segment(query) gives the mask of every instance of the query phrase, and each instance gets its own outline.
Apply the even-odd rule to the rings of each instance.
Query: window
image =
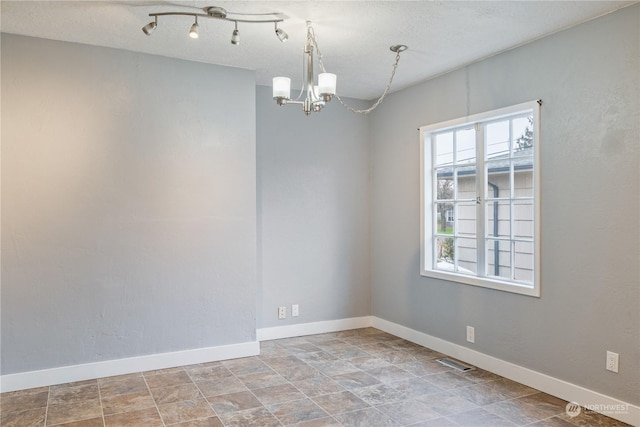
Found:
[[[539,118],[540,100],[420,128],[421,148],[421,275],[534,296],[540,296],[539,251]]]

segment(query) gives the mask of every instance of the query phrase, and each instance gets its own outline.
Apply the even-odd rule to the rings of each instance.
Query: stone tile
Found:
[[[288,381],[296,381],[319,376],[322,375],[318,370],[310,366],[307,365],[303,366],[293,366],[287,369],[283,369],[276,371]]]
[[[403,380],[412,378],[416,377],[412,374],[395,366],[391,366],[389,367],[370,369],[363,372],[367,373],[380,381],[385,383]]]
[[[343,348],[329,351],[329,353],[339,359],[350,359],[356,357],[372,356],[363,350],[356,346],[351,345]]]
[[[314,397],[312,400],[327,412],[328,414],[333,415],[369,407],[369,405],[351,392],[345,391],[346,392],[337,393]]]
[[[477,383],[481,383],[489,381],[493,381],[498,379],[502,377],[490,372],[477,368],[472,370],[463,372],[457,372],[457,374],[470,381]]]
[[[310,343],[304,342],[306,343],[302,343],[282,346],[287,350],[287,352],[294,355],[299,353],[312,352],[320,351],[320,348]]]
[[[331,378],[346,389],[352,389],[360,387],[364,387],[374,385],[380,383],[378,379],[368,374],[360,371],[352,373],[333,376]]]
[[[398,364],[398,367],[407,371],[417,376],[423,376],[440,373],[448,371],[452,371],[452,369],[443,365],[439,363],[434,359],[429,359],[425,360],[416,360]]]
[[[297,358],[303,362],[310,364],[315,363],[322,363],[337,360],[337,357],[330,353],[323,351],[317,351],[319,352],[303,353],[296,355]]]
[[[66,383],[53,385],[49,387],[50,391],[75,387],[90,385],[97,385],[99,380],[95,379],[90,379],[88,380],[84,380]]]
[[[294,386],[307,396],[310,397],[327,394],[341,392],[345,390],[344,388],[332,379],[324,376],[311,378],[301,381],[297,381],[292,383]]]
[[[325,375],[330,376],[359,372],[360,370],[349,362],[345,360],[338,359],[333,361],[325,362],[312,365]]]
[[[520,399],[512,399],[485,406],[483,408],[488,411],[509,420],[518,425],[523,425],[533,423],[549,417],[541,410],[532,405],[527,404]]]
[[[46,406],[41,408],[31,409],[30,410],[14,412],[2,412],[0,415],[0,425],[3,427],[44,427],[46,411]]]
[[[98,385],[96,380],[91,383],[86,385],[70,386],[61,387],[59,386],[50,388],[48,404],[53,405],[76,403],[87,400],[92,400],[99,399]]]
[[[429,405],[430,408],[436,412],[444,416],[447,416],[471,410],[477,408],[477,405],[464,398],[453,393],[445,391],[440,393],[430,394],[418,398],[416,399]]]
[[[143,373],[139,372],[137,373],[125,374],[121,375],[106,377],[100,378],[97,380],[100,387],[101,386],[109,382],[114,381],[120,381],[132,378],[141,377]]]
[[[371,386],[352,389],[351,392],[370,405],[374,406],[396,402],[404,399],[404,394],[391,387],[390,385],[384,384],[379,384]]]
[[[207,366],[197,365],[193,365],[184,369],[185,371],[190,377],[194,382],[212,380],[217,380],[225,378],[232,377],[233,375],[225,366],[219,365]]]
[[[250,358],[235,359],[227,361],[223,361],[223,365],[230,371],[235,375],[242,376],[250,374],[270,372],[273,370],[260,359],[256,357],[248,357]]]
[[[48,386],[44,386],[42,387],[32,388],[8,392],[0,393],[0,398],[3,403],[5,399],[11,397],[21,396],[25,395],[36,394],[44,392],[48,392],[50,387]]]
[[[305,362],[297,357],[289,355],[290,356],[272,358],[268,359],[264,362],[273,369],[277,371],[280,370],[295,366],[306,366]]]
[[[151,394],[156,404],[161,405],[174,402],[186,400],[195,400],[204,397],[200,394],[200,390],[192,383],[190,384],[186,384],[175,386],[156,388],[151,391]]]
[[[465,387],[452,390],[452,392],[474,403],[479,406],[482,406],[509,399],[507,395],[494,388],[490,387],[484,383]]]
[[[155,402],[148,390],[143,392],[131,393],[119,395],[106,396],[102,398],[102,408],[105,415],[110,415],[119,413],[135,411],[155,406]]]
[[[441,415],[435,411],[427,404],[421,401],[411,399],[395,403],[378,406],[377,409],[386,414],[393,419],[404,425],[408,425],[427,420],[439,418]]]
[[[448,390],[456,388],[468,386],[476,384],[477,383],[473,382],[454,372],[442,372],[444,373],[434,374],[423,377],[426,380],[434,384],[440,388],[444,390]]]
[[[405,351],[401,351],[394,348],[389,351],[377,355],[377,357],[391,364],[398,365],[404,363],[409,363],[415,361],[415,357],[412,353]]]
[[[100,394],[102,398],[107,397],[120,395],[124,394],[148,392],[147,384],[142,376],[132,376],[119,380],[115,380],[104,383],[100,382]]]
[[[180,372],[184,370],[184,368],[180,366],[176,367],[166,368],[161,369],[145,371],[144,370],[143,375],[147,377],[160,374],[170,374]]]
[[[212,417],[216,415],[205,399],[195,399],[193,400],[189,400],[174,402],[162,405],[158,405],[158,410],[163,421],[166,425]]]
[[[3,394],[1,400],[2,412],[14,412],[45,407],[47,406],[47,401],[49,393],[47,386],[46,390],[42,390],[30,392],[9,394]]]
[[[216,380],[200,381],[195,383],[205,397],[220,395],[243,391],[247,391],[247,388],[240,380],[233,376],[229,377],[224,377]]]
[[[247,392],[241,392],[209,397],[207,399],[211,406],[216,412],[219,415],[225,414],[231,412],[243,411],[244,410],[263,406],[259,400],[250,392],[246,391]]]
[[[253,390],[253,393],[262,404],[266,406],[274,404],[296,400],[300,400],[306,397],[303,393],[300,392],[297,388],[290,384],[283,384],[280,385]]]
[[[144,376],[148,386],[151,389],[170,386],[192,383],[191,379],[187,373],[181,369],[179,370],[162,370],[168,372],[164,372],[158,371],[151,375],[144,373]]]
[[[370,344],[359,345],[360,348],[369,354],[374,355],[380,355],[387,352],[396,351],[392,347],[384,343],[375,342]]]
[[[278,427],[282,425],[278,419],[274,416],[264,407],[261,407],[244,411],[222,414],[220,418],[225,427]]]
[[[164,424],[158,413],[157,409],[154,407],[141,410],[107,416],[104,417],[105,427],[162,427]]]
[[[303,399],[301,400],[291,401],[275,404],[268,407],[269,411],[274,415],[285,425],[295,424],[321,418],[326,417],[327,413],[311,400],[307,399]]]
[[[375,356],[367,355],[369,356],[362,356],[349,359],[350,363],[359,369],[364,370],[380,368],[387,368],[393,366],[388,362]]]
[[[518,399],[519,400],[535,407],[539,411],[543,412],[547,417],[564,414],[566,413],[566,406],[568,402],[545,393],[539,392],[534,394],[525,396]]]
[[[218,417],[209,417],[209,418],[190,421],[182,422],[183,423],[174,424],[170,427],[224,427],[222,423]]]
[[[104,425],[102,416],[90,419],[55,425],[55,427],[103,427]]]
[[[500,417],[481,408],[473,409],[473,410],[450,416],[449,419],[462,426],[487,427],[513,427],[517,425],[512,422]]]
[[[575,427],[575,425],[559,417],[552,417],[534,423],[527,427]]]
[[[335,417],[344,427],[361,427],[365,426],[388,427],[400,426],[401,424],[374,408],[368,408],[364,409],[337,415]]]
[[[501,378],[494,381],[485,382],[486,385],[497,390],[510,398],[514,398],[521,397],[537,393],[540,391],[513,381],[506,378]]]
[[[49,405],[47,412],[47,424],[52,425],[84,420],[102,416],[102,409],[99,400],[95,399],[96,400],[88,400],[76,403],[53,405]]]
[[[424,378],[413,378],[405,380],[388,383],[394,388],[405,395],[405,398],[414,398],[429,394],[441,392],[443,390]]]
[[[320,418],[309,421],[303,422],[296,424],[296,427],[342,427],[342,424],[341,424],[333,418],[329,417],[324,418]]]
[[[458,427],[460,426],[447,418],[442,417],[438,418],[424,421],[413,424],[409,427]]]
[[[573,424],[573,426],[586,427],[628,427],[628,424],[622,422],[598,413],[583,409],[578,416],[572,417],[566,414],[566,412],[558,416],[560,418]]]
[[[249,389],[254,389],[277,385],[287,383],[287,380],[280,375],[275,372],[271,371],[267,372],[251,374],[240,377],[239,380]]]

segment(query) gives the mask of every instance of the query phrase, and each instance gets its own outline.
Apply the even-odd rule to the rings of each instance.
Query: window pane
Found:
[[[461,168],[457,168],[457,193],[456,200],[476,200],[476,180],[475,167],[463,167]]]
[[[487,272],[487,276],[500,277],[509,280],[511,275],[511,241],[500,241],[491,239],[487,239],[486,252]],[[498,266],[496,269],[496,262]]]
[[[523,169],[521,170],[516,169],[514,176],[514,198],[525,197],[533,197],[533,171],[531,168]]]
[[[475,128],[470,128],[468,129],[456,130],[456,164],[475,163],[476,159],[475,134]]]
[[[533,238],[534,232],[534,216],[533,201],[515,201],[513,211],[514,219],[513,223],[514,231],[514,238]]]
[[[506,201],[493,201],[486,203],[486,212],[485,217],[487,218],[486,227],[486,233],[488,237],[499,237],[510,238],[511,229],[510,228],[510,202]]]
[[[487,162],[488,179],[485,198],[487,199],[500,198],[510,198],[510,187],[511,183],[510,176],[510,163],[507,159],[506,161],[497,161]]]
[[[513,140],[512,142],[513,156],[531,155],[533,144],[533,117],[531,116],[512,119],[512,130]]]
[[[436,237],[435,240],[436,268],[438,269],[452,271],[454,270],[454,257],[455,253],[454,246],[454,241],[453,237]]]
[[[457,242],[458,264],[458,268],[457,271],[461,273],[472,274],[477,274],[477,253],[476,238],[459,238],[455,241]]]
[[[486,157],[488,159],[494,158],[498,156],[508,157],[509,151],[509,120],[487,124],[485,129]]]
[[[442,170],[438,170],[437,177],[436,196],[437,200],[452,200],[454,197],[454,184],[453,177],[451,169],[448,171]]]
[[[532,242],[515,242],[515,258],[514,262],[515,272],[515,280],[527,282],[531,283],[533,280],[533,264],[534,266],[533,247],[534,247]]]
[[[436,206],[437,230],[435,231],[439,234],[454,234],[454,224],[455,216],[454,207],[453,203],[437,203]],[[453,215],[453,218],[450,217]]]
[[[436,157],[435,165],[438,166],[438,165],[451,164],[453,163],[453,132],[447,132],[435,135]]]
[[[476,236],[476,206],[475,202],[473,203],[457,203],[456,230],[456,234],[460,236]]]

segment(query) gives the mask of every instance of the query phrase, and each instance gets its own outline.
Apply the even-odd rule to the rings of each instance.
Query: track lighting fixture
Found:
[[[150,36],[153,31],[157,28],[157,15],[155,18],[155,21],[153,21],[144,26],[142,30],[147,36]]]
[[[284,43],[285,42],[288,40],[288,35],[285,31],[280,28],[279,29],[276,21],[275,26],[275,32],[279,40]]]
[[[199,27],[197,19],[197,16],[195,16],[195,21],[194,23],[191,27],[189,32],[189,36],[194,39],[197,39],[199,36]]]
[[[240,43],[240,39],[239,32],[237,26],[237,21],[235,24],[235,28],[232,34],[231,43],[231,44],[236,45],[237,45]]]
[[[394,45],[390,47],[391,51],[397,54],[390,79],[383,93],[375,103],[367,109],[356,109],[345,104],[336,93],[336,84],[337,78],[335,74],[326,72],[321,53],[310,21],[307,21],[307,41],[304,47],[304,53],[306,69],[303,69],[303,87],[296,99],[291,99],[291,80],[287,77],[273,77],[273,98],[278,105],[293,104],[299,104],[307,116],[314,112],[318,112],[335,96],[343,106],[354,113],[367,114],[376,108],[383,100],[389,91],[400,59],[400,53],[408,48],[404,45]],[[314,82],[313,49],[317,52],[321,72],[318,76],[317,86]],[[286,40],[286,32],[283,40],[280,36],[276,23],[276,33],[282,42]],[[306,92],[305,98],[301,99],[304,92]]]
[[[278,23],[283,22],[287,15],[278,12],[268,13],[237,13],[228,11],[221,7],[215,6],[209,6],[201,8],[190,6],[184,6],[193,8],[201,11],[196,13],[188,12],[166,12],[150,13],[149,16],[154,17],[154,21],[149,23],[141,29],[148,37],[157,27],[159,16],[190,16],[194,18],[196,22],[190,27],[189,36],[192,38],[198,38],[199,32],[198,17],[214,19],[233,22],[235,25],[232,35],[231,42],[234,46],[240,44],[240,37],[238,27],[238,22],[247,23],[274,23],[278,39],[283,42],[287,40],[288,36],[282,29],[278,28]]]

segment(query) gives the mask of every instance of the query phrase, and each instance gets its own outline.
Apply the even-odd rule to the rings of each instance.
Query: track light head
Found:
[[[277,27],[277,22],[275,25],[275,32],[279,40],[284,43],[285,42],[288,40],[288,35],[285,31],[280,28]]]
[[[155,21],[149,23],[142,28],[142,31],[148,36],[150,36],[157,27],[157,18],[156,16]]]
[[[240,39],[239,32],[236,28],[233,32],[231,40],[231,44],[235,45],[239,45],[240,43]]]
[[[199,26],[197,21],[197,17],[196,15],[194,24],[191,27],[189,32],[189,36],[194,39],[197,39],[199,36]]]

